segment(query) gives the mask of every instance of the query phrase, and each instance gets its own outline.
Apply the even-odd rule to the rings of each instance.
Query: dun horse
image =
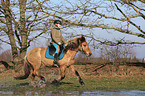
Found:
[[[75,59],[74,59],[77,52],[79,51],[83,52],[86,56],[90,56],[92,54],[90,50],[87,42],[86,41],[84,36],[79,36],[81,37],[77,37],[71,40],[66,44],[64,45],[66,46],[64,50],[62,51],[65,52],[65,53],[64,57],[60,60],[58,62],[60,66],[60,75],[57,80],[54,80],[58,82],[59,82],[65,78],[65,74],[66,68],[69,68],[74,72],[78,79],[80,84],[83,85],[84,85],[84,83],[76,69],[74,67]],[[39,74],[39,70],[41,66],[41,64],[43,64],[47,66],[52,66],[53,64],[53,59],[49,59],[45,57],[45,53],[47,49],[47,47],[37,47],[29,51],[27,55],[25,56],[24,61],[24,74],[23,76],[15,77],[15,79],[19,80],[28,78],[29,74],[33,82],[36,75],[38,77],[42,80],[45,81],[45,78],[41,75]]]

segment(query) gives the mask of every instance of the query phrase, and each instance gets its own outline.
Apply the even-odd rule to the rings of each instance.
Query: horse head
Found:
[[[73,39],[67,42],[69,43],[67,45],[63,52],[64,52],[64,53],[68,51],[66,50],[72,50],[77,49],[82,52],[87,56],[91,56],[92,54],[92,52],[91,52],[87,42],[86,41],[84,36],[82,35],[83,36],[79,37]]]
[[[79,45],[78,50],[82,52],[88,57],[92,55],[92,53],[89,47],[87,42],[86,41],[84,36],[82,34],[81,38],[78,38],[78,41]]]

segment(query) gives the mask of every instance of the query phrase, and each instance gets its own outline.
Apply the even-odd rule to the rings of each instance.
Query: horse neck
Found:
[[[76,56],[76,55],[78,51],[79,50],[68,50],[66,54],[68,56],[66,57],[73,58]]]

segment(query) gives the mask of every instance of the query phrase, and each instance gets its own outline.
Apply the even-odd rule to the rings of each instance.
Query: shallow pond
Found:
[[[0,95],[12,95],[10,96],[15,95],[34,95],[41,96],[39,95],[43,96],[41,95],[45,96],[43,95],[54,96],[145,96],[145,91],[136,90],[124,91],[110,92],[112,91],[99,91],[101,90],[97,91],[81,91],[83,92],[75,91],[66,91],[68,92],[62,91],[49,91],[43,92],[45,91],[41,92],[43,91],[19,91],[21,92],[14,91],[10,91],[2,90],[4,91],[0,91]]]

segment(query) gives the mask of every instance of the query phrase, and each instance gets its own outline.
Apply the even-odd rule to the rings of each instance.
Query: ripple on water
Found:
[[[145,96],[145,91],[136,90],[124,91],[113,92],[109,91],[99,91],[101,90],[97,91],[86,91],[82,92],[76,91],[66,91],[68,92],[62,91],[48,91],[44,92],[43,90],[43,92],[39,91],[40,92],[36,91],[38,92],[33,91],[29,91],[21,92],[21,94],[18,92],[17,94],[16,92],[3,90],[4,91],[0,91],[0,95],[60,95],[75,96]]]

